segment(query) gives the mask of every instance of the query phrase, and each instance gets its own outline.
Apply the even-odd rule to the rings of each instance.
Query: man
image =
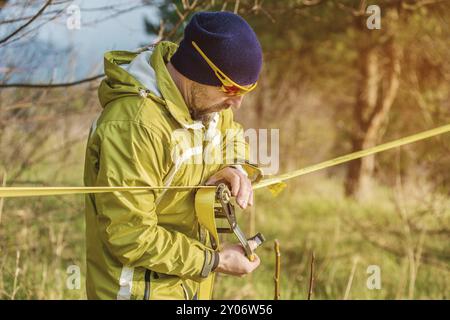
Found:
[[[86,150],[84,181],[86,186],[185,186],[227,183],[240,206],[244,208],[254,203],[251,181],[260,177],[260,171],[248,163],[248,147],[241,135],[235,134],[231,147],[239,154],[230,161],[205,161],[207,153],[213,152],[224,154],[229,145],[225,138],[227,130],[242,130],[234,121],[231,108],[240,108],[244,94],[255,88],[262,64],[261,47],[251,27],[239,15],[223,12],[202,12],[194,15],[185,30],[184,37],[179,46],[169,42],[162,42],[140,53],[114,51],[106,53],[104,61],[106,78],[99,87],[99,99],[104,110],[92,127]],[[194,208],[195,190],[165,190],[146,192],[119,192],[87,195],[86,200],[87,271],[87,298],[95,299],[197,299],[199,284],[214,271],[239,276],[251,273],[260,263],[258,256],[253,262],[246,258],[242,247],[237,244],[224,246],[217,252],[212,249],[204,228],[199,225]],[[197,142],[190,146],[179,141],[180,132],[183,137]]]

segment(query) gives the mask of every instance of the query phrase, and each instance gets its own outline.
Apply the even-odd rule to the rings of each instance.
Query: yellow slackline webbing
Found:
[[[216,195],[215,190],[202,189],[197,192],[195,198],[195,211],[197,215],[199,223],[205,228],[214,239],[214,240],[217,245],[215,250],[219,249],[220,240],[215,219],[215,210],[214,212],[215,197]],[[214,286],[215,272],[211,272],[207,278],[200,283],[198,292],[198,296],[199,300],[211,300]]]
[[[0,187],[0,198],[3,197],[7,198],[18,197],[44,196],[57,195],[80,194],[102,193],[120,191],[140,191],[145,192],[149,190],[174,189],[178,190],[203,189],[215,189],[217,186],[169,186],[171,187],[163,186],[157,186],[153,187],[149,186],[141,186],[139,187]]]
[[[373,147],[355,152],[345,155],[326,161],[300,169],[293,171],[271,178],[263,180],[260,182],[253,185],[253,189],[259,189],[265,187],[272,188],[273,193],[277,193],[285,186],[284,181],[290,179],[337,165],[381,152],[425,139],[442,134],[450,132],[450,124],[449,124],[402,138],[386,143]]]
[[[307,167],[263,180],[253,185],[253,189],[259,189],[265,187],[269,187],[273,193],[277,193],[285,186],[284,181],[296,177],[317,171],[360,158],[405,145],[445,133],[450,132],[450,124],[422,132],[386,143],[370,148],[345,155]],[[99,193],[119,191],[142,191],[166,189],[184,190],[195,189],[212,189],[216,186],[161,186],[147,187],[143,186],[141,187],[0,187],[0,197],[9,198],[16,197],[42,196],[76,194]]]

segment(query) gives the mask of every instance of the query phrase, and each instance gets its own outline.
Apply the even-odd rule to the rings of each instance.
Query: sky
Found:
[[[73,81],[102,72],[104,52],[111,50],[133,50],[143,45],[152,43],[156,37],[145,33],[144,21],[145,17],[153,21],[158,21],[158,9],[152,6],[141,7],[107,20],[93,24],[92,22],[102,19],[114,13],[110,8],[99,11],[92,11],[93,8],[100,8],[107,7],[117,4],[120,10],[129,9],[140,4],[141,0],[75,0],[70,3],[71,8],[64,11],[60,18],[47,22],[39,28],[35,39],[30,35],[5,46],[0,47],[0,72],[11,66],[15,66],[18,70],[8,82],[15,82],[32,81],[38,83]],[[22,16],[23,1],[12,0],[7,7],[0,12],[0,21]],[[16,24],[0,25],[0,39],[25,22],[21,21]],[[35,5],[25,13],[31,15],[39,10],[45,1],[35,1]],[[32,29],[42,23],[42,18],[41,21],[36,20],[24,31]],[[77,21],[79,11],[80,29],[76,28],[73,21]],[[67,5],[51,8],[47,10],[64,9]],[[4,81],[4,74],[0,79]],[[59,53],[56,57],[54,53]]]

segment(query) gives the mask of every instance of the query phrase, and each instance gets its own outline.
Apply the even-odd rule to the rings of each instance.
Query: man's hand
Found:
[[[231,188],[231,192],[234,197],[236,197],[236,201],[241,208],[245,209],[248,205],[253,206],[253,192],[251,182],[243,173],[236,169],[232,167],[226,167],[216,173],[207,180],[206,185],[217,185],[221,183],[225,183]]]
[[[260,265],[260,260],[258,256],[254,253],[254,261],[250,261],[245,255],[245,252],[243,248],[240,244],[226,244],[223,248],[219,253],[219,263],[217,267],[214,271],[231,275],[238,276],[244,276],[250,273],[256,269]],[[257,245],[255,241],[251,240],[249,244],[252,250],[256,249]]]

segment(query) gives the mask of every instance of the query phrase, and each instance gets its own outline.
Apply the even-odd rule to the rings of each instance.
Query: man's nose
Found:
[[[227,104],[234,108],[239,109],[241,105],[243,98],[242,94],[241,96],[237,96],[231,97],[227,99]]]

